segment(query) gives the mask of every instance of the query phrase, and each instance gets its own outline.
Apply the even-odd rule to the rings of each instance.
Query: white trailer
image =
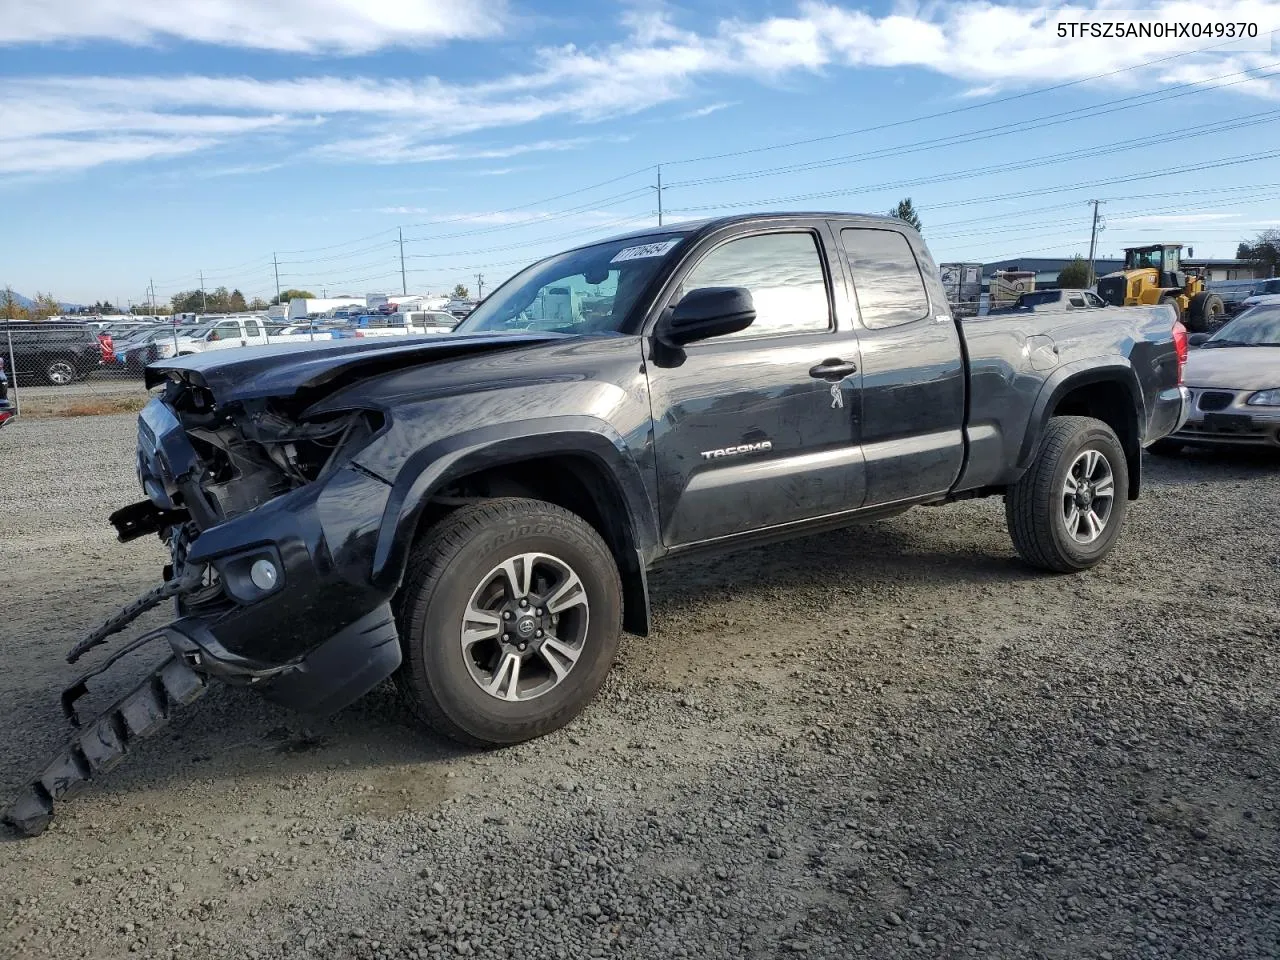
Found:
[[[290,300],[288,317],[289,321],[303,321],[310,317],[321,316],[332,310],[343,307],[356,307],[365,308],[366,304],[364,298],[350,297],[343,298],[318,298],[312,299],[294,298]]]

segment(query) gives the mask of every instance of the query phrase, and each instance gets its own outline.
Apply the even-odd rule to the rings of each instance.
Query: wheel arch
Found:
[[[1017,464],[1020,470],[1028,468],[1036,456],[1050,418],[1057,416],[1075,415],[1092,417],[1108,424],[1116,433],[1124,450],[1129,478],[1127,495],[1130,500],[1137,499],[1141,489],[1141,425],[1145,416],[1145,405],[1136,374],[1128,364],[1113,363],[1091,366],[1085,363],[1070,364],[1056,371],[1044,384],[1037,398],[1027,432],[1020,450]]]
[[[373,578],[377,584],[395,589],[403,577],[412,545],[423,531],[463,501],[506,496],[526,496],[555,503],[581,516],[601,535],[617,562],[623,585],[624,627],[630,632],[646,636],[650,625],[646,567],[656,548],[656,518],[640,469],[622,437],[607,424],[589,417],[555,417],[479,428],[434,443],[410,456],[396,477],[382,520],[374,553]]]

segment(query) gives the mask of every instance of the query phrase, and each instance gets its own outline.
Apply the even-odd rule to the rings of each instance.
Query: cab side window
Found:
[[[831,312],[825,275],[815,236],[807,232],[788,232],[744,237],[729,241],[711,250],[693,268],[681,284],[681,294],[707,287],[745,287],[751,292],[757,319],[747,328],[729,336],[746,337],[825,332],[831,329]]]
[[[870,329],[888,328],[924,319],[930,315],[930,306],[922,275],[914,253],[904,235],[894,230],[871,228],[848,228],[841,230],[840,236],[851,267],[862,323]]]

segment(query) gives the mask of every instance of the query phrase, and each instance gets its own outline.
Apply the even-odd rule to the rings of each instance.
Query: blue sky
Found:
[[[1280,221],[1280,52],[1269,32],[1280,25],[1280,0],[1088,2],[1059,10],[975,2],[858,4],[844,0],[592,4],[542,0],[206,0],[0,0],[0,282],[28,295],[47,290],[67,301],[142,300],[150,277],[160,298],[198,284],[238,286],[249,296],[275,294],[272,253],[280,258],[280,285],[335,292],[400,291],[398,228],[403,228],[409,291],[439,291],[483,273],[488,287],[530,260],[597,236],[656,222],[655,166],[662,163],[667,220],[752,209],[838,209],[883,212],[905,195],[913,197],[937,258],[977,261],[1086,252],[1091,196],[1107,199],[1100,254],[1154,238],[1184,241],[1200,255],[1232,256],[1237,242]],[[1260,36],[1241,44],[1201,39],[1059,39],[1055,23],[1140,7],[1157,20],[1257,23]]]

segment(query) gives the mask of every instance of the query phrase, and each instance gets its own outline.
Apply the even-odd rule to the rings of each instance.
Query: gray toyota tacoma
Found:
[[[918,233],[898,220],[835,213],[739,216],[637,232],[550,256],[510,278],[448,336],[252,347],[152,364],[147,383],[163,389],[139,416],[137,462],[143,499],[111,516],[121,539],[158,534],[170,554],[161,583],[76,644],[72,662],[163,601],[176,602],[175,620],[119,648],[66,690],[64,706],[78,729],[7,810],[8,820],[29,834],[44,828],[57,802],[98,776],[215,680],[246,686],[279,703],[319,715],[338,710],[390,677],[420,720],[464,744],[491,747],[530,739],[565,725],[589,703],[610,670],[621,630],[649,631],[648,570],[687,556],[799,536],[972,497],[1002,496],[1014,548],[1031,566],[1061,574],[1100,563],[1120,538],[1128,503],[1140,494],[1143,448],[1179,428],[1188,412],[1181,376],[1187,335],[1168,306],[953,319],[935,264]],[[170,657],[129,696],[93,720],[81,720],[75,706],[88,681],[128,650],[160,645]]]

